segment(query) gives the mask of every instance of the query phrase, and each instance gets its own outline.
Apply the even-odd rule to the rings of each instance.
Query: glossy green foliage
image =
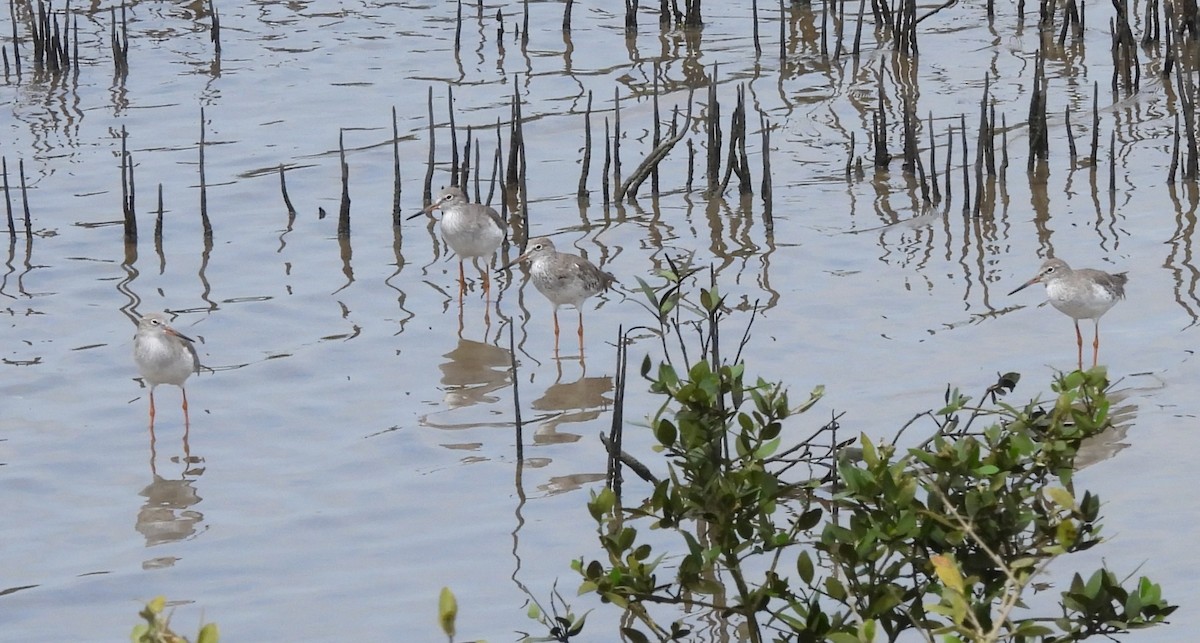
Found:
[[[146,622],[136,625],[133,629],[129,639],[134,643],[188,643],[188,639],[175,633],[170,626],[170,614],[166,612],[166,600],[164,596],[159,596],[149,602],[138,615]],[[210,623],[201,627],[196,639],[196,643],[219,643],[219,633],[216,624]]]
[[[1000,400],[1014,391],[1020,376],[1006,373],[984,392],[985,407],[953,389],[940,410],[916,417],[901,429],[911,447],[859,435],[857,440],[838,442],[838,419],[808,430],[797,415],[811,408],[824,393],[818,386],[803,404],[794,405],[782,385],[748,377],[743,363],[721,361],[716,338],[723,307],[714,287],[700,292],[699,305],[685,305],[679,271],[673,270],[660,290],[642,285],[665,335],[682,325],[665,323],[666,314],[691,309],[706,319],[697,358],[643,363],[641,373],[664,403],[648,423],[667,473],[632,507],[608,489],[594,493],[588,507],[597,524],[603,559],[574,562],[583,580],[580,590],[626,609],[638,625],[621,630],[628,641],[681,640],[688,630],[684,617],[662,625],[662,604],[706,611],[728,626],[726,634],[748,641],[892,641],[907,633],[929,641],[1067,641],[1160,624],[1175,608],[1162,599],[1158,586],[1143,578],[1130,590],[1104,568],[1060,594],[1061,615],[1031,614],[1021,597],[1053,560],[1100,544],[1099,497],[1074,488],[1075,459],[1083,440],[1111,428],[1104,370],[1070,373],[1053,382],[1053,400],[1015,407]],[[678,546],[657,552],[640,537],[647,529],[676,535]],[[926,436],[916,435],[911,426],[926,426]],[[681,338],[679,354],[689,354]]]

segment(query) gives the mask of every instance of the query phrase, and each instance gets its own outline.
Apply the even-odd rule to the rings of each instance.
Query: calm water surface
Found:
[[[1006,6],[989,28],[979,6],[954,6],[922,22],[920,63],[913,69],[867,33],[862,57],[822,58],[818,14],[802,3],[787,7],[786,61],[779,62],[778,10],[762,10],[762,56],[755,57],[748,9],[712,2],[699,38],[661,31],[648,13],[636,38],[624,38],[620,15],[582,2],[569,40],[560,31],[561,3],[531,3],[528,45],[513,35],[521,19],[519,2],[466,7],[459,54],[450,3],[230,3],[220,6],[222,53],[216,58],[199,3],[138,3],[129,5],[130,74],[113,79],[107,3],[78,9],[81,69],[62,78],[33,73],[26,19],[19,20],[25,73],[0,85],[0,145],[13,183],[23,160],[34,234],[9,243],[3,267],[0,444],[1,629],[6,640],[125,638],[141,602],[161,593],[180,603],[173,622],[186,632],[202,619],[217,622],[228,640],[346,640],[404,633],[404,640],[437,640],[437,591],[449,585],[460,598],[460,635],[500,641],[538,627],[524,617],[527,591],[545,604],[555,581],[568,597],[577,585],[568,561],[596,551],[586,492],[602,484],[605,456],[596,435],[610,426],[617,327],[649,323],[634,281],[686,252],[716,270],[737,330],[762,306],[746,355],[751,372],[787,382],[798,396],[823,383],[828,397],[790,430],[801,436],[841,410],[845,430],[889,437],[916,412],[939,405],[946,384],[980,392],[1004,370],[1023,373],[1018,400],[1044,392],[1054,372],[1074,366],[1071,321],[1040,303],[1040,288],[1005,297],[1051,252],[1077,265],[1131,272],[1128,299],[1105,317],[1101,355],[1122,390],[1122,431],[1079,478],[1104,498],[1109,547],[1063,564],[1062,574],[1100,564],[1153,577],[1181,608],[1173,624],[1136,640],[1186,640],[1197,626],[1197,511],[1185,490],[1195,488],[1197,268],[1192,250],[1197,194],[1165,183],[1176,99],[1150,72],[1133,98],[1100,93],[1102,158],[1115,128],[1116,191],[1109,195],[1107,172],[1071,167],[1066,148],[1066,106],[1080,147],[1088,146],[1093,83],[1110,79],[1106,5],[1090,9],[1085,38],[1048,56],[1052,142],[1049,180],[1032,190],[1024,173],[1036,14],[1020,25]],[[404,212],[420,209],[428,143],[426,99],[431,88],[438,122],[435,187],[449,183],[448,91],[453,87],[457,125],[472,127],[487,168],[516,92],[526,120],[530,232],[586,255],[621,278],[622,288],[587,302],[584,355],[574,344],[574,311],[563,310],[563,351],[555,358],[548,303],[515,272],[493,284],[493,302],[484,302],[477,269],[460,308],[456,264],[426,219],[392,228],[392,108],[397,115]],[[594,157],[589,207],[575,200],[589,91],[597,139],[619,95],[626,176],[651,146],[655,62],[664,110],[685,109],[689,89],[697,89],[696,117],[715,64],[726,127],[739,83],[751,108],[748,148],[756,187],[761,174],[760,111],[772,124],[773,228],[758,197],[706,200],[701,169],[689,193],[684,143],[663,163],[661,198],[604,206]],[[918,83],[917,114],[933,117],[941,166],[947,129],[966,113],[972,153],[984,73],[990,74],[997,113],[1007,115],[1012,164],[992,217],[962,217],[960,182],[948,210],[920,216],[919,198],[900,171],[845,180],[851,133],[865,155],[880,81],[887,90],[892,152],[899,153],[897,83]],[[192,424],[185,438],[177,390],[160,389],[154,442],[146,429],[148,400],[131,361],[132,314],[166,309],[212,369],[189,381]],[[133,159],[141,241],[131,256],[122,244],[120,162],[122,127]],[[627,448],[645,453],[650,439],[635,424],[658,404],[631,378]],[[337,240],[340,136],[347,152],[353,231],[348,243]],[[203,128],[210,245],[201,228],[198,145]],[[588,640],[611,640],[612,615],[602,608],[589,619]],[[659,351],[656,340],[642,336],[629,350],[635,364]],[[159,185],[165,208],[161,254],[152,240]],[[278,184],[281,165],[298,215],[290,223]],[[696,120],[691,137],[703,166],[703,124]],[[518,458],[514,392],[525,421]],[[571,600],[579,613],[597,605],[585,597]]]

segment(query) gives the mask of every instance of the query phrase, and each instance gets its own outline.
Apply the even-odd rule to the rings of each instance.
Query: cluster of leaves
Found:
[[[129,639],[134,643],[188,643],[188,639],[175,633],[170,626],[170,613],[165,613],[166,605],[166,600],[164,596],[159,596],[149,602],[139,614],[146,622],[135,625]],[[196,643],[219,643],[219,633],[216,624],[210,623],[202,626],[196,639]]]
[[[753,641],[849,641],[895,640],[906,631],[930,641],[1071,641],[1159,624],[1176,608],[1163,600],[1158,586],[1142,577],[1129,589],[1109,570],[1099,569],[1085,581],[1078,575],[1058,599],[1058,615],[1040,616],[1024,602],[1027,591],[1053,560],[1100,543],[1099,498],[1073,490],[1074,459],[1083,441],[1110,427],[1104,370],[1071,373],[1055,381],[1053,404],[1030,403],[1020,408],[999,401],[1019,380],[1009,373],[986,392],[987,407],[971,406],[970,398],[950,391],[943,409],[922,416],[933,427],[927,440],[908,449],[860,435],[857,448],[837,441],[837,418],[789,446],[782,443],[784,422],[812,407],[822,396],[819,387],[801,404],[793,407],[782,385],[746,378],[744,364],[721,362],[716,328],[724,309],[715,287],[701,291],[699,310],[709,327],[701,329],[701,356],[679,369],[668,359],[654,368],[647,359],[641,373],[666,401],[649,423],[669,471],[644,500],[631,507],[608,488],[592,495],[588,508],[597,523],[603,558],[572,563],[583,579],[581,589],[625,609],[635,621],[621,631],[629,641],[680,640],[691,634],[687,620],[659,623],[660,604],[707,610],[739,639]],[[665,332],[682,303],[680,281],[690,273],[671,267],[665,288],[642,287]],[[639,527],[678,535],[678,546],[657,552],[639,533]]]

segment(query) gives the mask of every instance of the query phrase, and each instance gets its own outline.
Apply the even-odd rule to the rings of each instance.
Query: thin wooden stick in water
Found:
[[[220,32],[220,22],[219,13],[215,5],[214,0],[209,0],[208,4],[210,13],[212,17],[211,28],[211,40],[214,45],[214,52],[218,57],[221,53]]]
[[[435,159],[435,130],[433,106],[433,89],[431,85],[428,89],[427,98],[428,127],[429,141],[427,165],[423,191],[423,203],[428,204],[432,202],[432,187]]]
[[[8,177],[7,165],[7,161],[6,157],[0,157],[0,174],[2,174],[3,186],[9,234],[11,239],[15,239],[16,235],[16,231]]]
[[[296,210],[294,205],[292,205],[292,197],[288,197],[288,181],[283,171],[283,163],[280,163],[280,191],[283,195],[283,206],[288,209],[288,219],[296,217]],[[158,190],[162,191],[162,184],[158,185]]]
[[[932,203],[936,205],[941,202],[941,197],[938,176],[935,135],[931,110],[928,115],[929,146],[930,152],[930,158],[929,162],[932,196]]]
[[[205,171],[206,122],[205,111],[201,106],[200,122],[199,161],[200,195],[200,213],[202,222],[203,234],[206,240],[211,241],[213,232],[207,211],[207,191]]]
[[[32,239],[31,220],[31,213],[29,203],[26,179],[25,175],[23,158],[18,161],[21,193],[23,209],[24,226],[27,239],[27,243],[31,243]]]
[[[583,155],[581,163],[581,173],[577,193],[577,199],[581,202],[586,203],[590,196],[587,186],[587,180],[590,168],[592,140],[591,125],[592,93],[589,89],[585,117],[584,129],[585,137]],[[569,5],[571,0],[567,0]]]
[[[604,150],[605,150],[602,171],[602,190],[603,202],[606,206],[610,201],[610,177],[609,172],[611,164],[611,150],[609,124],[607,116],[605,119]]]
[[[451,144],[451,179],[450,184],[453,186],[458,186],[459,174],[459,157],[456,126],[454,112],[453,86],[448,84],[448,98],[447,98]]]
[[[402,184],[401,180],[400,155],[398,141],[399,137],[397,115],[395,106],[393,105],[391,110],[393,139],[392,140],[393,162],[393,225],[399,228],[402,222],[401,201]]]
[[[621,186],[621,180],[620,142],[621,138],[620,111],[620,103],[619,88],[614,88],[614,122],[612,144],[612,160],[613,182],[613,186]],[[617,200],[621,200],[621,195],[617,194]]]
[[[351,201],[348,188],[349,176],[348,164],[346,160],[344,141],[344,130],[339,130],[339,156],[341,180],[341,194],[337,232],[339,237],[348,237],[351,231],[350,218],[350,209]]]

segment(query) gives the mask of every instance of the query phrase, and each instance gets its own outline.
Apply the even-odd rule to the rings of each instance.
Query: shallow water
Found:
[[[1191,249],[1196,190],[1165,184],[1176,99],[1148,73],[1132,99],[1101,92],[1101,158],[1115,128],[1116,191],[1109,194],[1107,171],[1070,166],[1062,113],[1068,104],[1081,154],[1089,144],[1092,83],[1110,79],[1106,7],[1093,8],[1083,43],[1048,55],[1052,162],[1045,186],[1031,186],[1024,173],[1036,16],[999,15],[989,28],[977,7],[953,6],[922,22],[920,63],[912,69],[867,31],[861,58],[821,56],[817,7],[789,5],[785,65],[778,60],[778,11],[762,8],[762,56],[756,58],[746,9],[710,6],[699,38],[661,32],[648,13],[636,38],[625,39],[619,15],[579,4],[570,40],[560,34],[560,3],[531,3],[528,46],[514,36],[521,5],[466,6],[460,55],[454,55],[454,12],[448,3],[258,3],[221,7],[221,56],[215,58],[200,5],[139,3],[129,6],[130,74],[113,79],[107,11],[79,12],[81,69],[58,79],[25,71],[0,86],[0,145],[13,183],[23,160],[35,235],[10,243],[0,287],[5,304],[0,460],[4,585],[0,626],[11,640],[124,637],[141,602],[161,593],[181,603],[174,621],[186,633],[201,619],[217,622],[228,640],[361,638],[399,630],[416,640],[436,640],[436,594],[445,585],[459,595],[461,636],[500,639],[537,627],[525,617],[525,588],[544,603],[553,586],[574,595],[570,559],[596,551],[586,492],[602,484],[606,456],[596,436],[610,425],[617,328],[650,323],[635,282],[686,252],[714,270],[733,310],[726,335],[738,336],[756,302],[761,307],[746,354],[750,372],[787,382],[797,397],[824,383],[826,400],[791,429],[801,435],[842,410],[844,430],[889,437],[916,412],[939,405],[947,383],[979,393],[1005,370],[1024,374],[1016,399],[1031,398],[1076,359],[1070,320],[1040,303],[1040,288],[1007,297],[1051,253],[1081,266],[1130,271],[1129,297],[1104,318],[1101,357],[1124,390],[1125,434],[1079,477],[1103,498],[1110,544],[1098,552],[1121,575],[1141,567],[1181,609],[1170,627],[1138,635],[1137,640],[1186,640],[1195,623],[1195,524],[1172,490],[1195,487],[1196,367],[1192,357],[1198,275]],[[427,94],[442,126],[451,84],[458,127],[472,126],[489,172],[497,118],[508,124],[512,93],[521,95],[529,173],[530,231],[590,258],[621,278],[621,288],[587,302],[584,360],[574,344],[574,311],[563,310],[562,357],[555,359],[549,305],[516,271],[494,282],[492,304],[483,301],[477,269],[460,309],[456,262],[423,218],[392,228],[392,108],[396,111],[405,214],[419,209],[427,154]],[[757,109],[772,123],[773,225],[768,227],[760,198],[703,198],[703,126],[695,123],[696,189],[686,193],[687,154],[682,142],[662,166],[662,197],[605,207],[593,156],[590,206],[575,200],[589,90],[597,140],[619,94],[625,176],[650,147],[656,62],[664,112],[694,97],[697,117],[715,64],[725,126],[740,82],[752,107],[747,145],[757,190],[762,165]],[[1011,165],[992,217],[963,217],[960,181],[947,211],[924,214],[900,169],[845,179],[851,133],[869,168],[868,134],[881,76],[887,90],[892,152],[899,153],[897,82],[919,81],[918,115],[933,115],[941,166],[947,129],[965,113],[972,153],[984,72],[989,72],[997,113],[1007,115]],[[175,326],[195,339],[208,371],[188,382],[192,422],[185,439],[177,390],[159,389],[155,442],[146,431],[147,398],[131,361],[132,313],[166,309],[178,313]],[[132,257],[122,243],[120,150],[123,127],[134,164],[140,241]],[[659,403],[643,391],[634,372],[627,402],[628,448],[648,446],[636,423]],[[336,238],[340,194],[339,135],[346,149],[353,222],[349,241]],[[198,143],[203,129],[210,244],[205,244],[200,215]],[[439,126],[435,187],[448,182],[449,131]],[[639,335],[629,352],[634,366],[659,351],[656,339]],[[165,209],[161,255],[152,239],[159,184]],[[280,191],[279,166],[299,215],[290,222]],[[607,633],[600,608],[586,630],[599,641]],[[513,395],[525,421],[518,458]],[[1080,557],[1063,568],[1088,569],[1100,559]],[[497,38],[496,9],[504,14],[506,33]]]

